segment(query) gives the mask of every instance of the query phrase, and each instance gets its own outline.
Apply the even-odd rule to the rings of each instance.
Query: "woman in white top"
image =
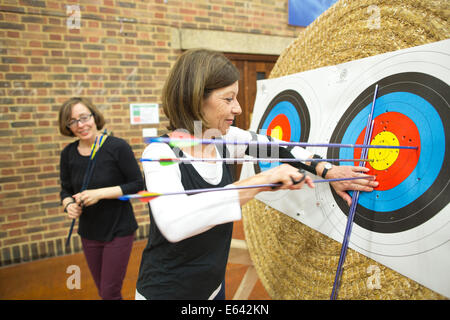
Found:
[[[261,191],[271,191],[270,187],[239,190],[231,190],[154,198],[149,204],[151,224],[148,243],[143,253],[137,285],[136,299],[224,299],[224,280],[232,229],[232,222],[241,219],[241,206]],[[184,130],[198,138],[223,138],[227,140],[252,140],[252,133],[231,126],[234,120],[242,111],[237,99],[239,72],[229,60],[220,53],[208,50],[188,50],[179,57],[167,79],[163,91],[163,109],[170,123],[171,136],[174,130]],[[276,183],[282,183],[281,189],[297,190],[305,186],[314,187],[311,178],[294,166],[285,164],[240,181],[233,181],[229,163],[218,162],[185,162],[164,166],[157,162],[144,162],[143,166],[147,190],[159,192],[170,192],[215,187],[224,187]],[[152,143],[144,150],[143,158],[170,158],[179,157],[206,158],[233,157],[240,158],[249,153],[247,145],[200,145],[177,148],[164,143]],[[350,190],[370,191],[378,184],[374,181],[363,179],[333,183],[333,188],[348,202],[352,200],[345,191]],[[365,177],[366,168],[349,166],[335,166],[327,172],[327,178],[348,177]],[[312,154],[299,146],[289,150],[280,147],[273,157],[313,158]],[[324,163],[316,162],[313,171],[320,175],[324,169]],[[268,140],[265,136],[257,135],[258,140]],[[310,163],[300,165],[306,169]]]

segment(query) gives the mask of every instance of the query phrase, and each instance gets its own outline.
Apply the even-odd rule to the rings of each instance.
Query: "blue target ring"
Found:
[[[408,177],[395,187],[391,189],[382,191],[376,191],[369,193],[361,193],[359,197],[359,204],[365,208],[379,212],[388,212],[397,210],[411,203],[423,194],[433,183],[441,170],[444,159],[445,147],[445,136],[444,127],[438,113],[428,101],[418,95],[407,92],[394,92],[385,95],[377,99],[374,112],[374,118],[385,112],[398,112],[404,114],[410,118],[418,128],[421,139],[428,142],[421,145],[421,151],[419,160],[415,169]],[[350,124],[342,139],[342,143],[354,144],[360,132],[364,130],[370,110],[371,103],[362,109]],[[340,151],[340,157],[344,159],[353,157],[353,149],[343,148]]]
[[[391,75],[378,81],[379,89],[374,112],[374,119],[382,114],[398,113],[410,119],[417,128],[420,139],[420,155],[416,165],[410,174],[397,181],[389,188],[384,190],[376,190],[370,193],[361,192],[354,220],[359,226],[368,230],[381,233],[394,233],[410,230],[426,222],[448,205],[450,198],[450,167],[444,160],[449,159],[450,150],[447,146],[450,138],[450,92],[448,84],[439,79],[424,73],[408,72]],[[355,143],[359,135],[365,128],[373,96],[374,84],[366,89],[352,102],[339,121],[329,140],[333,143]],[[330,148],[327,153],[328,158],[354,158],[353,149],[346,149]],[[332,190],[332,194],[337,204],[343,213],[347,215],[350,207]]]
[[[260,132],[262,134],[267,134],[267,130],[271,124],[278,115],[283,114],[289,119],[290,127],[290,141],[300,141],[301,131],[301,123],[299,115],[297,110],[293,104],[289,101],[281,101],[274,106],[269,113],[267,117],[261,127]],[[280,162],[259,162],[259,165],[262,171],[264,171],[269,169],[280,165]]]
[[[271,133],[267,132],[269,127],[273,125],[279,115],[283,115],[287,117],[289,123],[289,127],[286,127],[281,124],[281,129],[285,132],[289,131],[289,141],[293,142],[306,141],[308,140],[310,128],[310,115],[306,104],[304,100],[298,92],[293,90],[285,90],[276,95],[269,104],[261,119],[257,129],[257,133],[266,135]],[[254,165],[255,172],[258,173],[280,165],[278,162],[259,162]]]
[[[261,134],[265,129],[267,132],[267,129],[276,116],[283,114],[287,116],[291,125],[290,131],[291,133],[291,141],[300,141],[301,135],[301,122],[300,117],[298,111],[295,107],[292,102],[288,101],[281,101],[274,106],[269,113],[267,117],[261,127],[260,132]]]

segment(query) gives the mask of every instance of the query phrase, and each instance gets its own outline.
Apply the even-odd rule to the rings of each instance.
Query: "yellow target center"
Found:
[[[374,160],[368,163],[376,170],[385,170],[392,166],[397,159],[399,155],[399,149],[386,149],[370,148],[368,154],[368,159]],[[399,141],[396,136],[392,132],[384,131],[377,134],[372,140],[371,145],[380,145],[399,146]]]
[[[283,135],[283,131],[281,127],[279,126],[275,126],[271,131],[270,136],[275,139],[282,140]]]

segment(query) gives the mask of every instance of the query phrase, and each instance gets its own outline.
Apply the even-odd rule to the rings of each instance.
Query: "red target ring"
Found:
[[[269,125],[267,129],[267,133],[266,134],[275,138],[277,138],[273,136],[278,134],[273,132],[273,130],[277,130],[281,129],[281,135],[280,140],[286,141],[290,141],[291,135],[291,127],[289,121],[289,120],[286,115],[282,114],[278,114],[272,121]]]
[[[401,146],[419,146],[418,152],[411,153],[404,149],[397,150],[393,149],[370,149],[374,162],[366,162],[366,167],[370,169],[368,174],[376,176],[379,185],[375,190],[388,190],[393,188],[399,184],[407,178],[415,168],[418,162],[420,154],[420,137],[418,129],[412,120],[408,117],[398,112],[386,112],[375,118],[371,144],[380,144],[382,137],[395,137]],[[363,144],[365,131],[364,129],[358,137],[356,144]],[[354,153],[356,159],[360,158],[361,153],[361,149],[357,148]],[[387,145],[391,144],[396,145],[391,141],[385,141]],[[392,153],[398,153],[396,158]]]

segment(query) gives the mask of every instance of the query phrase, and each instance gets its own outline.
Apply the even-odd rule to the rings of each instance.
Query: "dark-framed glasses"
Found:
[[[79,121],[82,125],[83,124],[87,122],[88,122],[93,115],[93,113],[86,115],[81,115],[79,119],[73,119],[68,122],[67,125],[68,128],[75,127],[79,124],[78,123]]]

